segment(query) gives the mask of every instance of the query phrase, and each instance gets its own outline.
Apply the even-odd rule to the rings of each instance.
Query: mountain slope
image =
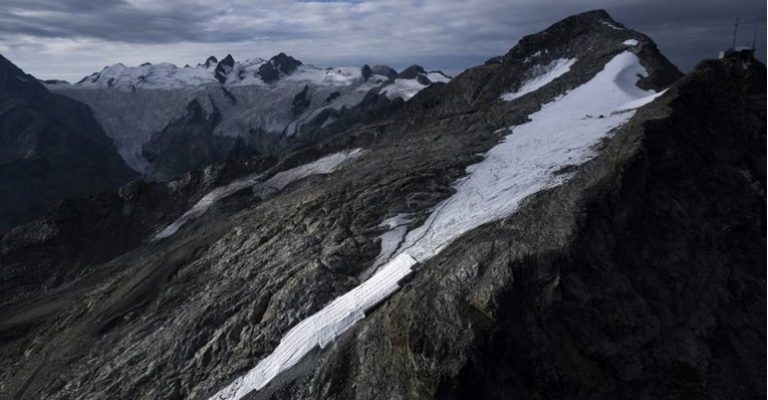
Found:
[[[25,73],[0,55],[0,196],[3,200],[0,206],[0,234],[20,223],[25,222],[38,215],[56,202],[68,196],[82,195],[99,190],[113,189],[136,176],[123,162],[114,150],[112,143],[93,118],[87,106],[62,96],[49,93],[35,78]]]
[[[765,66],[732,60],[708,62],[682,80],[646,36],[623,28],[602,11],[573,16],[527,38],[505,56],[466,72],[446,84],[428,87],[385,117],[356,124],[318,144],[234,174],[219,187],[192,187],[185,213],[176,208],[136,229],[145,239],[108,261],[67,265],[73,273],[54,286],[27,289],[0,309],[0,352],[3,362],[0,395],[13,398],[167,398],[171,399],[248,398],[644,398],[717,397],[731,389],[747,396],[766,392],[758,373],[765,360],[764,323],[765,163]],[[13,254],[21,269],[35,262],[36,232],[30,229],[0,242],[0,260]],[[65,227],[59,221],[41,220],[37,224]]]

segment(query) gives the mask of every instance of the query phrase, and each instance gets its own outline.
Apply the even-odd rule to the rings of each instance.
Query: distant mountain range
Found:
[[[236,62],[229,54],[220,61],[212,56],[197,66],[180,68],[170,64],[144,64],[138,67],[128,67],[118,64],[88,76],[74,85],[56,82],[47,85],[49,89],[89,105],[129,166],[151,180],[166,180],[217,161],[285,151],[333,134],[371,113],[387,107],[391,102],[407,100],[432,83],[444,83],[451,79],[438,71],[428,72],[419,66],[413,66],[399,73],[388,66],[320,68],[308,65],[282,53],[267,60],[258,59]]]

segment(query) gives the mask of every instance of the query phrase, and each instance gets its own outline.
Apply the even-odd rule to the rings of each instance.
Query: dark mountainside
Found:
[[[649,74],[637,86],[667,92],[639,110],[595,148],[596,156],[583,164],[563,167],[564,183],[529,196],[514,213],[469,231],[420,266],[400,290],[323,349],[319,348],[246,399],[686,399],[761,398],[765,396],[766,134],[766,67],[753,60],[706,60],[684,78],[658,51],[649,37],[622,27],[602,10],[572,16],[520,41],[509,53],[469,70],[449,82],[428,87],[407,102],[388,105],[387,112],[367,114],[289,155],[218,164],[167,183],[134,183],[112,193],[66,202],[40,219],[17,228],[0,240],[0,399],[207,399],[268,356],[293,326],[361,283],[381,249],[382,221],[405,212],[411,215],[408,230],[422,226],[437,204],[455,194],[457,180],[504,138],[508,126],[524,124],[533,112],[591,81],[612,59],[631,51]],[[330,174],[315,174],[285,185],[269,185],[284,173],[330,154],[359,148],[366,151]],[[236,179],[253,179],[163,239],[152,239],[213,189]],[[575,59],[569,71],[539,89],[509,102],[499,96],[522,87],[539,67],[564,59]]]
[[[112,143],[92,116],[89,107],[65,97],[49,93],[35,78],[23,72],[4,57],[0,56],[0,200],[0,235],[17,225],[37,217],[45,210],[66,197],[82,196],[101,190],[114,189],[136,177],[135,173],[128,168],[114,149]]]

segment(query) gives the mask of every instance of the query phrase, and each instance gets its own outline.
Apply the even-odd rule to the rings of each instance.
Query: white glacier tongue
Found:
[[[281,372],[295,365],[308,353],[316,347],[324,347],[334,339],[364,317],[364,313],[399,289],[398,282],[410,274],[418,261],[403,253],[391,261],[371,278],[352,290],[334,300],[320,311],[305,319],[291,329],[283,338],[275,350],[246,374],[240,377],[210,398],[214,400],[240,399],[252,391],[262,388]]]
[[[566,181],[571,175],[554,173],[566,166],[582,164],[595,156],[594,146],[631,118],[635,113],[626,106],[650,101],[655,92],[641,90],[636,85],[638,76],[647,73],[633,53],[625,51],[612,59],[592,80],[551,102],[530,116],[531,122],[511,128],[511,132],[504,140],[489,151],[483,161],[468,168],[468,176],[456,184],[456,193],[438,205],[424,224],[408,233],[403,244],[398,246],[393,258],[378,269],[374,275],[359,286],[329,304],[291,329],[274,352],[265,358],[245,375],[238,378],[211,398],[218,400],[238,400],[251,391],[260,389],[279,373],[296,364],[301,357],[317,346],[324,346],[364,316],[364,312],[399,289],[397,282],[408,275],[415,264],[428,260],[465,233],[483,224],[504,218],[512,214],[525,198],[539,191],[553,187]],[[401,224],[388,222],[395,230]]]

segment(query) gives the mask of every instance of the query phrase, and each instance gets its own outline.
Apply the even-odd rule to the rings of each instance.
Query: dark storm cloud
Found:
[[[248,0],[0,0],[0,52],[6,52],[34,71],[40,61],[55,58],[58,62],[37,71],[49,76],[60,74],[82,75],[108,63],[150,61],[193,62],[211,53],[222,55],[226,52],[266,57],[283,50],[318,64],[356,64],[382,62],[400,66],[418,63],[455,72],[506,51],[523,36],[540,30],[568,15],[596,8],[605,8],[619,21],[652,37],[667,56],[684,70],[730,44],[733,20],[738,16],[743,17],[739,44],[750,40],[757,29],[763,60],[765,45],[765,2],[756,0],[587,0],[566,2],[550,0],[408,0],[280,1]]]
[[[75,0],[13,0],[1,2],[5,5],[0,8],[0,36],[18,34],[52,38],[75,38],[84,37],[131,43],[172,43],[178,41],[222,41],[243,39],[238,36],[229,35],[225,32],[208,35],[204,34],[206,22],[218,15],[214,10],[182,7],[154,9],[140,8],[133,5],[124,0],[101,0],[97,1]]]

